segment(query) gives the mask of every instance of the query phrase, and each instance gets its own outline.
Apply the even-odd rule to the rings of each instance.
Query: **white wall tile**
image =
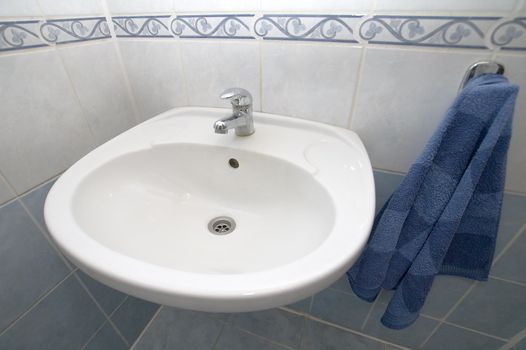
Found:
[[[131,99],[128,92],[118,59],[115,46],[111,41],[89,45],[78,45],[60,48],[59,51],[77,94],[82,108],[93,133],[98,143],[103,143],[133,126],[137,121]]]
[[[41,16],[40,8],[36,0],[0,0],[0,17],[11,17],[34,16]]]
[[[227,88],[236,87],[244,88],[252,94],[254,101],[254,110],[260,110],[260,76],[259,53],[259,43],[252,41],[201,41],[182,42],[183,63],[187,84],[189,104],[193,106],[223,107],[229,108],[229,103],[219,99],[219,95]]]
[[[376,11],[387,11],[391,12],[410,11],[417,11],[421,12],[426,11],[434,11],[452,15],[461,12],[490,13],[501,14],[511,12],[515,5],[517,0],[460,0],[428,0],[424,1],[406,0],[377,0]]]
[[[174,0],[174,8],[176,12],[216,12],[214,11],[223,12],[231,12],[254,11],[259,11],[259,0],[236,0],[222,1],[200,0]]]
[[[323,0],[325,1],[315,0],[289,1],[276,0],[262,0],[262,11],[271,11],[275,12],[288,11],[299,12],[303,11],[307,12],[320,11],[324,11],[332,13],[341,11],[348,12],[361,11],[361,12],[370,10],[374,1],[370,0]]]
[[[356,83],[362,49],[345,45],[340,46],[321,44],[264,43],[262,50],[263,111],[324,122],[338,126],[347,127]]]
[[[44,15],[49,17],[60,16],[73,16],[78,15],[82,16],[89,15],[100,15],[104,13],[104,11],[101,2],[103,0],[39,0],[42,11]]]
[[[186,97],[184,81],[178,43],[173,41],[161,41],[149,40],[147,41],[121,41],[119,44],[124,64],[134,95],[137,104],[140,120],[145,120],[169,109],[185,105]]]
[[[126,14],[159,13],[165,13],[173,11],[173,0],[106,0],[108,8],[112,15],[119,14]]]
[[[351,128],[359,134],[365,144],[374,167],[382,169],[405,172],[420,153],[423,147],[455,98],[460,83],[467,67],[475,61],[488,58],[489,53],[473,51],[469,52],[385,49],[380,48],[368,48],[365,55],[365,60],[358,93],[355,110],[352,117]]]
[[[0,205],[15,197],[15,195],[11,190],[7,184],[4,178],[0,174]]]
[[[93,148],[94,141],[88,127],[61,61],[55,51],[49,50],[23,54],[0,57],[0,94],[2,101],[0,108],[0,168],[8,180],[19,194],[61,172]]]
[[[526,63],[526,54],[517,55],[499,54],[498,61],[504,64],[506,70],[505,74],[511,82],[519,85],[520,89],[515,109],[513,125],[512,139],[508,155],[507,174],[507,181],[506,186],[509,190],[526,193]]]

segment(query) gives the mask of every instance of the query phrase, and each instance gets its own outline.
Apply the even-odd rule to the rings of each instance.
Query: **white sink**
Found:
[[[203,108],[178,108],[166,112],[122,134],[91,152],[63,174],[50,191],[45,204],[46,223],[53,238],[69,259],[92,277],[121,291],[158,303],[202,311],[225,312],[253,311],[295,302],[326,288],[341,276],[357,258],[370,233],[374,212],[374,181],[368,156],[358,136],[351,131],[318,123],[261,113],[254,113],[256,132],[247,137],[213,134],[213,122],[228,115],[230,110]],[[214,226],[209,231],[209,221],[222,215],[233,219],[236,225]]]

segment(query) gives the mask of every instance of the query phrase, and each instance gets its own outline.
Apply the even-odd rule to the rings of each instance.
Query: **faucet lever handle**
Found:
[[[248,106],[252,104],[252,97],[249,91],[245,89],[241,88],[229,88],[224,91],[220,96],[221,99],[230,99],[232,105],[237,106]]]

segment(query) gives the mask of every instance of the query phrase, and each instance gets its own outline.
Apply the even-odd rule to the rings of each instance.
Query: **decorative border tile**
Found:
[[[250,31],[250,22],[254,16],[253,14],[229,14],[213,15],[208,14],[204,15],[181,15],[174,18],[170,25],[171,32],[176,36],[182,38],[209,38],[232,39],[254,39]]]
[[[116,35],[118,37],[132,37],[136,38],[140,37],[147,38],[161,38],[172,37],[169,28],[169,23],[170,15],[162,15],[158,16],[124,16],[112,17]]]
[[[311,41],[357,43],[354,37],[353,26],[355,26],[362,16],[352,15],[307,15],[285,14],[266,14],[256,20],[254,24],[254,30],[256,34],[266,40],[286,40]]]
[[[110,38],[111,37],[107,21],[105,17],[93,17],[89,18],[76,18],[64,19],[48,20],[42,23],[39,30],[42,38],[47,42],[51,44],[61,44]]]
[[[526,17],[518,17],[513,19],[505,21],[497,26],[493,31],[490,39],[492,44],[505,50],[526,50]]]
[[[39,32],[40,22],[37,20],[30,20],[26,21],[20,21],[0,22],[0,51],[6,51],[24,49],[47,46],[41,39],[38,34]]]
[[[486,34],[494,23],[501,18],[497,17],[453,17],[431,16],[374,16],[361,23],[359,37],[371,44],[405,45],[420,46],[447,47],[470,48],[485,49],[486,47],[484,40]]]

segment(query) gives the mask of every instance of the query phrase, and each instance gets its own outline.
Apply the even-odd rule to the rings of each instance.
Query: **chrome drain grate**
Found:
[[[236,226],[235,222],[232,218],[224,216],[220,216],[213,219],[209,222],[208,227],[209,231],[214,234],[219,235],[225,235],[230,233],[234,230]]]

